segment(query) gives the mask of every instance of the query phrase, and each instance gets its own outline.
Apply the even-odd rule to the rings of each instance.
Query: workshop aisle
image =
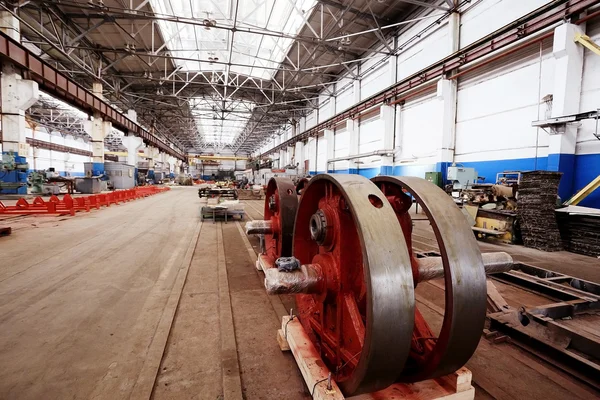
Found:
[[[200,228],[196,190],[176,186],[170,192],[88,213],[78,213],[76,217],[53,218],[54,224],[45,223],[36,228],[22,229],[0,242],[0,398],[38,399],[91,398],[147,398],[152,388],[179,296],[183,273],[187,270]],[[31,218],[32,224],[40,219]]]

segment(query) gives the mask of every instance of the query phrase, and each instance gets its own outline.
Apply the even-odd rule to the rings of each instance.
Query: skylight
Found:
[[[155,13],[168,19],[174,17],[193,22],[197,25],[177,22],[162,19],[158,21],[166,46],[176,59],[175,63],[185,71],[226,71],[227,63],[233,63],[229,72],[267,80],[272,78],[287,54],[294,40],[290,37],[276,37],[281,34],[295,36],[309,17],[317,0],[266,0],[262,1],[244,0],[213,1],[209,0],[150,0]],[[238,29],[248,28],[268,34],[240,32],[233,33],[229,29],[234,26]],[[238,4],[237,14],[235,8]]]
[[[216,145],[230,145],[245,127],[254,107],[254,103],[238,100],[217,100],[210,98],[195,98],[190,101],[192,112],[196,119],[196,124],[200,133],[206,142]]]

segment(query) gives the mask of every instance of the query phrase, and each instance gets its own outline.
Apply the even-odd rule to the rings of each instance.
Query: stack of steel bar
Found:
[[[41,197],[37,196],[31,204],[23,198],[19,199],[14,206],[7,206],[0,202],[0,215],[70,215],[74,215],[78,211],[85,211],[89,212],[92,208],[98,209],[102,206],[108,206],[137,199],[170,190],[168,187],[161,188],[154,186],[146,186],[130,189],[114,191],[109,193],[77,197],[72,197],[68,194],[64,195],[62,199],[54,195],[46,201]]]
[[[568,207],[564,212],[557,212],[557,218],[563,243],[565,249],[572,252],[595,257],[600,257],[600,214],[581,212],[576,211],[572,212],[568,211],[572,207]],[[595,212],[597,210],[590,210]]]
[[[517,207],[517,213],[520,224],[523,242],[525,246],[545,251],[562,251],[561,239],[555,215],[555,211],[557,200],[558,187],[562,173],[545,171],[531,171],[523,173],[518,192]]]

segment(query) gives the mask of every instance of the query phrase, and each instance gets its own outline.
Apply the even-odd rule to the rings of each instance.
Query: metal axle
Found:
[[[281,272],[276,268],[270,268],[265,271],[265,287],[268,294],[275,294],[318,293],[322,291],[325,285],[324,279],[320,271],[320,266],[313,264],[303,265],[298,270],[291,272]],[[495,252],[491,253],[482,253],[482,257],[486,275],[510,271],[513,266],[513,259],[508,253],[502,252]],[[425,258],[418,258],[419,272],[418,282],[441,278],[445,275],[441,257],[427,257]]]
[[[249,235],[257,235],[272,234],[273,232],[272,222],[269,220],[253,220],[255,221],[250,221],[246,223],[246,233]]]

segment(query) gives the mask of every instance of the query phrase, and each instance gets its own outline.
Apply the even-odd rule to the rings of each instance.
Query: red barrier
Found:
[[[130,189],[119,190],[108,193],[77,197],[73,197],[68,194],[64,195],[62,200],[54,194],[46,201],[41,197],[36,197],[31,204],[22,198],[18,200],[15,206],[7,206],[0,202],[0,214],[20,215],[41,214],[75,215],[75,211],[84,211],[88,212],[93,208],[98,209],[102,206],[108,207],[112,204],[118,204],[164,192],[170,190],[170,187],[143,186]]]

